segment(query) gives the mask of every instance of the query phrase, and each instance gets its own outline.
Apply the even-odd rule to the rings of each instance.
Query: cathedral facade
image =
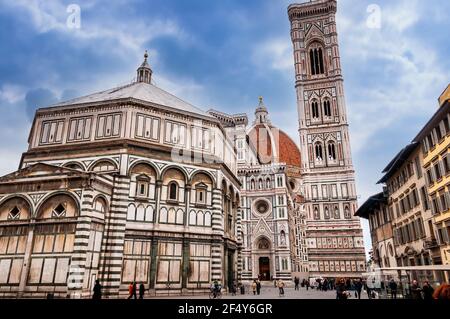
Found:
[[[268,109],[261,97],[250,124],[246,114],[228,114],[214,110],[206,112],[151,84],[153,72],[145,55],[133,83],[39,109],[36,113],[28,138],[29,148],[22,156],[18,170],[0,178],[0,297],[44,297],[51,293],[56,297],[82,298],[91,296],[94,283],[99,279],[106,297],[125,296],[131,282],[143,283],[152,295],[165,294],[204,293],[215,279],[227,287],[235,282],[249,282],[257,278],[263,280],[320,277],[324,278],[359,277],[365,269],[365,257],[360,222],[353,215],[356,209],[356,194],[335,22],[336,1],[324,0],[289,6],[294,50],[299,117],[300,147],[284,132],[271,123]]]

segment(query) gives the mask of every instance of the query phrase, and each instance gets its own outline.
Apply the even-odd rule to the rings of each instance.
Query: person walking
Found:
[[[285,285],[282,279],[279,279],[278,283],[279,293],[280,296],[284,296],[284,287]]]
[[[328,280],[326,279],[324,279],[322,286],[322,290],[326,292],[327,291],[329,287]]]
[[[361,278],[360,280],[359,278],[355,284],[355,288],[356,296],[358,299],[361,299],[361,293],[363,286]]]
[[[137,286],[136,288],[136,282],[132,282],[129,286],[129,294],[128,299],[133,299],[131,298],[137,299],[136,290]]]
[[[299,282],[300,284],[299,278],[296,277],[294,278],[295,290],[299,290]]]
[[[345,280],[343,279],[341,279],[338,283],[336,287],[336,299],[340,300],[345,299],[347,299],[345,293]]]
[[[307,292],[309,290],[310,284],[309,280],[310,279],[306,280],[305,284]]]
[[[422,290],[419,285],[417,281],[418,280],[413,280],[413,282],[411,288],[411,295],[412,299],[417,300],[422,300]]]
[[[394,279],[391,279],[389,283],[389,287],[391,292],[391,299],[397,299],[397,284]]]
[[[257,295],[260,295],[261,291],[261,282],[262,281],[258,280],[256,282],[256,289]]]
[[[432,300],[433,298],[434,289],[433,288],[429,283],[430,282],[426,281],[425,282],[422,288],[423,294],[423,299],[426,300]]]
[[[252,284],[252,287],[253,295],[256,295],[257,287],[257,283],[255,279]]]
[[[144,299],[145,289],[145,287],[143,283],[141,283],[139,287],[139,299]]]
[[[102,290],[101,292],[102,287],[98,279],[95,282],[95,284],[93,290],[93,299],[101,299],[102,297]]]

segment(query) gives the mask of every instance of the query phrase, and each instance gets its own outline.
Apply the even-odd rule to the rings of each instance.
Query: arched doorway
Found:
[[[259,272],[260,280],[264,281],[268,281],[271,279],[270,268],[270,261],[269,257],[260,257],[259,260]]]

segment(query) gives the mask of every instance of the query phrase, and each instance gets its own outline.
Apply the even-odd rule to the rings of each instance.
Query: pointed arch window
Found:
[[[324,74],[324,67],[323,52],[322,48],[318,47],[315,48],[311,48],[309,54],[310,54],[310,58],[311,74],[313,75]]]
[[[335,161],[337,157],[336,156],[336,149],[335,144],[331,142],[331,143],[328,144],[328,152],[329,160]]]
[[[331,104],[329,100],[325,100],[323,104],[324,114],[324,116],[329,117],[333,116],[332,115],[331,110]]]
[[[175,182],[170,182],[168,186],[168,199],[172,201],[177,201],[178,199],[178,184]]]
[[[322,161],[323,159],[323,153],[322,144],[318,143],[315,146],[315,150],[316,160],[318,161]]]
[[[312,118],[314,119],[318,119],[320,117],[319,110],[319,103],[317,101],[313,101],[311,106],[312,108]]]

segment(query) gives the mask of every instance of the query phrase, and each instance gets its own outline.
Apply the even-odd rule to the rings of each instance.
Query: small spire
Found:
[[[255,111],[255,122],[253,123],[259,124],[266,123],[270,124],[270,121],[268,117],[268,111],[265,105],[264,104],[263,97],[261,96],[259,96],[259,104]]]
[[[151,84],[152,69],[151,69],[149,64],[147,60],[148,60],[149,55],[147,50],[145,50],[144,56],[144,60],[140,67],[137,70],[137,82],[141,82],[149,84]]]

